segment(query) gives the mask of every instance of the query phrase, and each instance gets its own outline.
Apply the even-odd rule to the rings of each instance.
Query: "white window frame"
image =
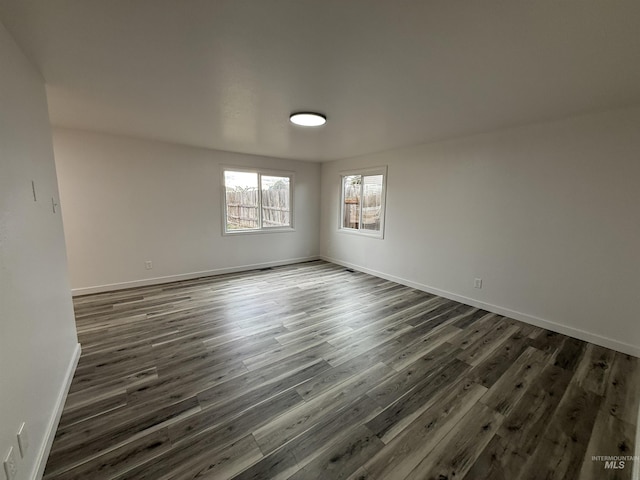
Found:
[[[222,234],[225,236],[230,236],[252,234],[276,233],[295,232],[294,219],[294,202],[295,180],[295,173],[290,171],[284,171],[272,169],[255,168],[242,166],[222,165],[220,174],[222,215]],[[249,229],[227,230],[227,212],[226,195],[225,172],[230,171],[253,173],[258,174],[258,222],[261,228],[255,229]],[[278,226],[266,227],[262,226],[262,176],[268,176],[289,177],[289,211],[290,225],[283,227]]]
[[[367,237],[379,239],[384,239],[385,219],[386,214],[387,170],[387,165],[378,167],[346,170],[340,172],[340,199],[338,221],[339,219],[338,231],[342,233],[352,234]],[[344,219],[344,208],[345,204],[344,191],[344,178],[353,175],[369,176],[376,175],[383,175],[381,199],[380,231],[374,231],[344,227],[343,223]],[[359,219],[362,221],[362,207],[363,202],[361,200],[360,205]],[[364,182],[361,183],[362,187],[364,189]],[[361,191],[361,199],[362,197],[362,189]]]

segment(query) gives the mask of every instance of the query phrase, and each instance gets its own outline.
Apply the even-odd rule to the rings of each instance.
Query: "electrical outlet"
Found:
[[[29,448],[29,439],[28,434],[26,429],[26,425],[23,421],[18,431],[17,436],[20,454],[22,458],[24,458]]]
[[[13,480],[16,478],[18,471],[17,465],[13,449],[11,446],[4,460],[4,468],[7,480]]]
[[[148,260],[150,261],[145,261],[145,269],[147,270],[151,270],[153,267],[152,261]]]
[[[481,289],[482,287],[482,279],[480,278],[475,278],[474,283],[474,288]]]

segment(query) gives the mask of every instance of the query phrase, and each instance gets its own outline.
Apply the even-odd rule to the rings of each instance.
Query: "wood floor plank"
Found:
[[[285,480],[289,478],[300,469],[293,454],[286,449],[280,449],[264,457],[247,469],[232,478],[235,480],[261,480],[265,479],[276,480]]]
[[[425,479],[439,480],[443,478],[464,478],[483,450],[493,437],[500,426],[503,419],[502,415],[476,402],[469,411],[422,461],[406,476],[406,480]]]
[[[160,478],[184,478],[203,479],[213,480],[223,478],[228,479],[236,475],[262,459],[263,457],[254,439],[251,435],[247,435],[234,443],[221,449],[214,453],[205,451],[192,454],[188,460],[177,465],[173,472],[168,475]]]
[[[495,383],[527,348],[530,344],[525,329],[521,328],[496,349],[470,372],[469,377],[474,381],[481,384],[489,389]]]
[[[570,384],[565,393],[556,411],[550,420],[544,434],[518,478],[520,480],[532,480],[540,478],[567,480],[579,479],[585,453],[590,439],[597,414],[602,398],[574,384]]]
[[[586,346],[586,342],[568,337],[565,337],[564,340],[555,353],[552,358],[554,365],[574,372],[580,362]]]
[[[212,366],[212,368],[191,370],[186,373],[179,372],[161,377],[157,380],[144,385],[127,389],[127,405],[143,407],[156,403],[158,399],[169,398],[175,402],[197,394],[213,386],[232,378],[236,378],[247,371],[243,363],[232,363],[227,365]]]
[[[348,477],[347,476],[347,480],[372,480],[375,478],[370,474],[368,473],[364,467],[360,467],[359,469],[354,472]]]
[[[565,370],[548,363],[537,379],[531,384],[518,404],[510,411],[502,425],[499,433],[506,441],[519,446],[522,454],[531,455],[541,440],[548,425],[571,380],[571,374]]]
[[[507,341],[510,337],[518,332],[520,326],[508,324],[509,322],[502,320],[499,324],[477,340],[462,352],[457,355],[457,358],[473,366],[477,366],[499,349],[502,344]]]
[[[579,386],[598,395],[603,396],[606,388],[608,379],[612,369],[615,352],[606,348],[591,344],[587,344],[584,355],[577,369],[573,379]]]
[[[287,377],[275,382],[259,386],[241,394],[235,394],[209,406],[207,411],[214,412],[215,420],[219,422],[223,422],[246,414],[248,410],[254,407],[277,400],[280,395],[285,395],[293,386],[311,376],[315,373],[323,370],[329,365],[318,362],[301,369],[290,377]],[[206,425],[207,418],[203,419]],[[269,420],[268,416],[263,420]],[[204,403],[200,401],[201,405]]]
[[[545,330],[536,337],[531,343],[531,345],[540,350],[553,355],[564,341],[566,337],[563,335],[556,332]]]
[[[268,454],[285,444],[313,426],[314,423],[329,415],[333,415],[351,400],[369,391],[372,387],[392,374],[393,370],[383,364],[379,363],[331,389],[319,396],[293,409],[253,432],[255,438],[263,453]]]
[[[405,325],[397,325],[381,332],[377,332],[376,336],[358,340],[351,346],[346,346],[324,355],[325,360],[333,366],[338,366],[347,361],[356,357],[361,354],[371,350],[371,349],[382,346],[389,342],[397,339],[402,333],[410,331],[412,327]]]
[[[640,382],[637,381],[640,362],[639,358],[620,353],[616,353],[614,359],[612,370],[607,383],[604,408],[617,418],[625,422],[635,425],[638,413],[638,406],[640,402]]]
[[[393,374],[386,380],[378,384],[369,394],[379,405],[385,408],[405,395],[415,388],[429,383],[432,379],[432,377],[449,365],[458,350],[453,350],[449,344],[445,343],[420,358],[399,372]],[[463,369],[462,362],[454,362],[460,364]]]
[[[62,463],[57,471],[54,467],[50,467],[51,471],[45,474],[44,479],[49,480],[59,479],[64,480],[80,480],[91,478],[96,480],[109,479],[127,471],[151,458],[155,458],[163,452],[169,451],[171,447],[168,433],[166,428],[127,443],[113,450],[109,450],[97,455],[88,454],[81,461],[73,461]]]
[[[492,315],[488,311],[480,309],[473,309],[466,314],[456,320],[453,324],[454,326],[463,330],[475,323],[479,320],[488,315]]]
[[[251,371],[282,361],[296,354],[303,354],[309,358],[316,358],[330,354],[335,351],[334,347],[322,339],[316,340],[310,345],[305,344],[301,345],[296,344],[292,346],[288,345],[268,350],[264,352],[246,359],[243,362],[247,369]]]
[[[505,372],[491,387],[487,393],[481,400],[483,404],[494,409],[497,412],[505,416],[509,414],[517,404],[521,400],[528,388],[538,376],[544,367],[548,359],[544,353],[530,346]]]
[[[56,436],[56,440],[50,454],[49,461],[52,465],[79,462],[85,457],[94,455],[117,446],[125,444],[140,436],[146,435],[156,430],[165,428],[173,422],[177,422],[181,418],[188,418],[201,410],[196,398],[192,397],[181,402],[151,411],[142,412],[136,416],[126,411],[127,415],[112,416],[99,423],[94,421],[87,425],[83,424],[81,429],[77,428]]]
[[[606,476],[612,478],[630,480],[633,465],[629,460],[619,472],[607,472],[605,460],[593,460],[593,457],[625,457],[635,455],[635,431],[633,426],[620,420],[601,408],[597,415],[588,446],[585,453],[579,476],[579,480],[598,480]]]
[[[628,478],[625,472],[604,471],[602,462],[589,461],[593,455],[629,452],[634,448],[640,385],[640,363],[638,359],[415,289],[321,261],[314,261],[256,271],[208,277],[73,298],[78,335],[83,348],[45,471],[45,479],[189,480],[194,479],[346,479],[357,480],[420,478],[510,479],[538,477]]]
[[[385,446],[373,433],[363,426],[359,426],[348,434],[344,439],[332,444],[309,464],[290,477],[291,480],[324,480],[329,478],[333,480],[340,480],[348,478],[369,458]]]
[[[207,410],[201,410],[197,413],[175,423],[169,427],[169,436],[174,446],[185,440],[201,434],[216,436],[218,445],[222,445],[252,432],[266,423],[270,418],[278,416],[293,407],[302,403],[302,399],[295,390],[291,389],[285,391],[243,410],[234,409],[232,413],[225,415],[224,409],[211,408]]]
[[[298,393],[307,401],[312,399],[331,389],[357,375],[369,368],[378,356],[375,352],[373,355],[364,355],[358,356],[336,367],[332,367],[296,386]]]
[[[435,331],[431,330],[423,336],[419,336],[421,332],[416,328],[407,333],[416,339],[409,343],[392,359],[385,362],[388,366],[399,372],[404,369],[441,345],[456,336],[462,330],[452,326],[448,326]],[[448,348],[452,348],[449,343]]]
[[[115,391],[110,391],[106,394],[97,395],[90,400],[79,405],[65,406],[58,429],[69,429],[80,423],[109,413],[127,406],[127,395],[125,389],[118,389]]]
[[[372,417],[376,415],[380,410],[368,396],[362,395],[342,407],[333,415],[328,415],[292,441],[285,446],[294,456],[299,466],[304,467],[337,441],[349,434],[351,430],[365,423]]]
[[[442,396],[412,422],[407,428],[394,438],[379,452],[365,463],[364,467],[367,474],[375,478],[405,478],[435,447],[445,436],[466,414],[478,401],[487,390],[483,386],[462,379],[446,395]]]
[[[529,457],[518,452],[518,446],[510,443],[504,439],[499,434],[495,434],[491,440],[480,454],[472,466],[464,477],[465,480],[511,480],[516,478],[521,472]]]
[[[503,317],[493,313],[488,313],[478,319],[472,324],[463,329],[464,330],[450,342],[454,347],[464,349],[475,343],[478,339],[487,333],[502,322]]]
[[[395,435],[404,428],[407,423],[420,414],[431,405],[431,400],[455,383],[457,379],[462,378],[468,370],[468,366],[454,358],[448,365],[437,371],[430,377],[430,381],[422,382],[394,402],[386,406],[385,410],[368,422],[367,426],[380,438],[387,442]]]

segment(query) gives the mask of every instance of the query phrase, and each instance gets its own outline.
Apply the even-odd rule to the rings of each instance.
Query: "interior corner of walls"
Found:
[[[51,415],[45,432],[45,436],[40,449],[37,455],[33,472],[32,479],[37,480],[41,479],[43,475],[49,455],[62,414],[67,397],[81,354],[81,347],[80,343],[76,343],[67,366],[62,384],[57,396],[55,404],[53,406]]]

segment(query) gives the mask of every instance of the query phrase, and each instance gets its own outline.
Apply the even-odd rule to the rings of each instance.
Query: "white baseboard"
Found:
[[[79,342],[75,348],[65,374],[64,382],[59,392],[55,407],[51,418],[47,427],[46,436],[36,460],[36,469],[33,476],[33,480],[40,480],[43,476],[48,458],[55,436],[56,432],[63,410],[67,396],[81,353],[81,346]]]
[[[640,347],[617,340],[547,320],[531,315],[492,304],[487,303],[405,279],[340,260],[321,255],[320,259],[340,265],[420,290],[468,305],[479,308],[559,333],[634,356],[640,357]]]
[[[148,286],[198,278],[260,269],[318,260],[320,256],[310,256],[276,261],[210,270],[145,279],[117,283],[86,287],[72,289],[72,295],[76,296],[114,291],[136,287]]]

